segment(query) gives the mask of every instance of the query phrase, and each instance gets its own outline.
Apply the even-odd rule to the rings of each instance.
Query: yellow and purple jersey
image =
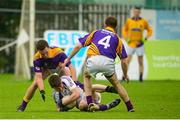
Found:
[[[62,49],[55,47],[50,47],[48,50],[48,58],[43,58],[41,54],[39,53],[41,52],[38,52],[35,54],[33,63],[34,65],[34,71],[37,72],[42,72],[42,69],[56,69],[56,67],[60,64],[58,63],[63,63],[64,61],[67,57],[65,53],[64,53]],[[68,66],[72,63],[70,62],[65,65]]]
[[[127,40],[129,46],[131,46],[133,48],[138,47],[142,45],[143,45],[143,40],[142,42],[143,36],[144,29],[145,30],[147,30],[147,37],[150,37],[152,34],[152,28],[151,28],[146,20],[140,17],[136,18],[132,17],[134,18],[131,18],[127,19],[127,20],[123,28],[122,33],[123,37]]]
[[[94,31],[91,33],[82,38],[79,39],[80,43],[84,46],[89,46],[87,53],[87,55],[88,57],[96,55],[102,55],[112,59],[115,59],[117,54],[121,55],[121,58],[126,58],[127,56],[127,54],[123,45],[122,41],[111,27],[107,27],[107,28]]]

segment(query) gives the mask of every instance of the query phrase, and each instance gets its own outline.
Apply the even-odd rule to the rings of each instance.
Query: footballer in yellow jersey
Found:
[[[127,20],[123,28],[122,33],[123,37],[127,42],[128,46],[127,49],[128,59],[128,63],[129,63],[133,54],[136,53],[138,57],[139,67],[139,80],[142,81],[143,79],[143,70],[144,68],[143,63],[144,47],[144,43],[152,34],[152,29],[149,25],[147,21],[141,17],[140,18],[141,9],[139,7],[135,7],[133,10],[133,17],[128,19]],[[143,35],[143,34],[145,30],[147,30],[147,34],[145,38]]]
[[[44,40],[39,40],[37,43],[36,47],[37,51],[35,54],[33,63],[34,65],[34,69],[35,75],[34,80],[30,86],[27,90],[25,95],[21,104],[18,108],[17,111],[21,112],[24,111],[28,103],[32,98],[37,88],[39,88],[39,89],[41,96],[45,102],[45,96],[44,85],[43,80],[49,76],[51,74],[55,72],[57,72],[57,70],[59,70],[65,75],[72,76],[72,78],[75,82],[80,83],[78,82],[77,82],[76,71],[71,62],[66,63],[66,67],[70,69],[71,74],[68,74],[62,65],[67,57],[65,53],[64,53],[62,49],[55,47],[49,47],[48,43]]]

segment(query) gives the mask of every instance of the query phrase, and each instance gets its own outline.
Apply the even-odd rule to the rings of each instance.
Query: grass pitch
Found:
[[[55,105],[52,99],[51,94],[52,90],[48,84],[46,79],[45,83],[46,89],[45,87],[46,95],[46,102],[43,102],[40,96],[39,91],[36,91],[35,95],[32,100],[28,105],[25,112],[22,113],[16,112],[16,108],[21,102],[25,92],[27,88],[31,83],[33,81],[22,81],[17,79],[12,75],[2,75],[1,73],[0,78],[0,118],[9,119],[13,118],[20,119],[33,119],[31,118],[40,119],[46,119],[50,118],[57,119],[115,119],[132,118],[136,119],[140,118],[145,119],[149,119],[153,118],[155,119],[160,118],[167,119],[180,118],[180,113],[179,115],[180,109],[180,81],[145,81],[142,83],[132,81],[128,84],[123,82],[123,84],[127,90],[130,97],[134,105],[136,112],[132,113],[128,113],[125,106],[123,102],[120,103],[120,105],[113,109],[107,111],[91,113],[89,112],[81,112],[75,108],[68,112],[56,112]],[[106,93],[102,93],[102,102],[106,103],[114,99],[119,97],[115,94]],[[97,83],[104,84],[108,85],[110,83],[107,81],[93,81],[93,83]]]

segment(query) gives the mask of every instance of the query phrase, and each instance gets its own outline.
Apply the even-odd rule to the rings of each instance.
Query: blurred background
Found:
[[[146,44],[146,64],[147,62],[145,79],[180,79],[180,75],[177,74],[180,72],[180,52],[179,48],[180,42],[177,40],[180,40],[180,0],[1,0],[0,7],[0,74],[10,73],[12,74],[14,73],[18,76],[22,76],[27,79],[29,79],[31,75],[31,71],[33,55],[35,51],[34,46],[35,41],[44,38],[44,32],[48,30],[75,30],[84,31],[88,33],[95,29],[102,29],[105,18],[109,16],[115,16],[118,20],[117,32],[121,37],[121,31],[122,27],[127,19],[131,14],[131,10],[134,6],[138,6],[142,8],[142,16],[149,21],[154,31],[151,40],[157,42],[150,42]],[[21,32],[25,29],[25,33]],[[135,79],[135,77],[131,77]]]

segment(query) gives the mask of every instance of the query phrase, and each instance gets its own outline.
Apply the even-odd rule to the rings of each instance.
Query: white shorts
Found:
[[[127,54],[129,55],[133,55],[135,52],[137,56],[143,56],[145,52],[144,45],[141,46],[136,48],[133,48],[129,46],[127,46]]]
[[[94,77],[96,77],[96,74],[99,73],[103,73],[104,76],[110,76],[114,74],[115,73],[115,69],[114,60],[105,56],[99,55],[95,56],[92,56],[87,59],[86,68],[87,66],[87,71]]]

